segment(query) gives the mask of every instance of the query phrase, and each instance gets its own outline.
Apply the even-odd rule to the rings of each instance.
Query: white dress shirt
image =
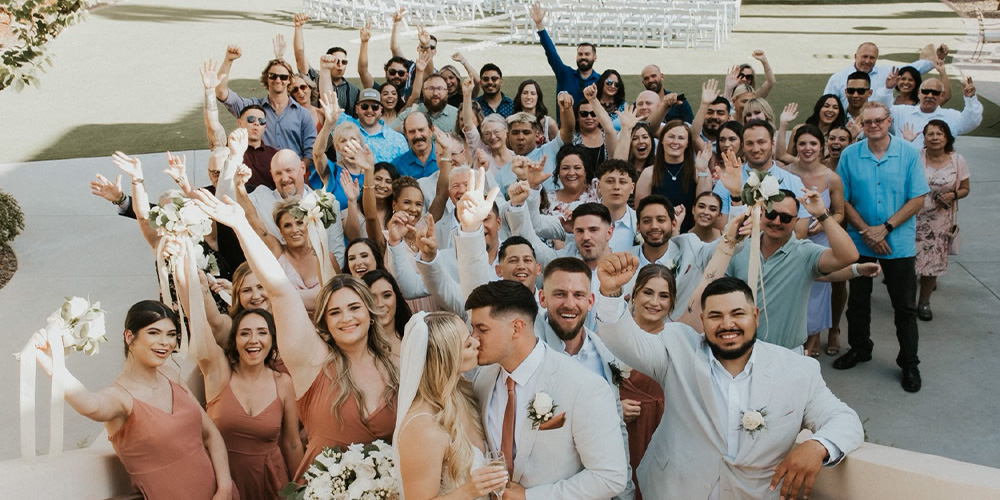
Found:
[[[569,354],[566,350],[566,345],[564,341],[560,340],[563,352],[570,356],[574,360],[581,364],[580,365],[604,379],[605,378],[604,363],[593,341],[590,340],[589,333],[585,327],[581,334],[583,338],[583,343],[579,351],[575,354]]]
[[[829,78],[823,93],[836,95],[840,98],[842,108],[846,110],[847,106],[846,92],[847,80],[850,74],[858,71],[853,63],[834,74]],[[871,81],[870,88],[874,90],[885,88],[885,81],[894,66],[887,65],[877,65],[868,73]],[[922,74],[926,73],[935,67],[932,61],[921,59],[909,64],[902,64],[896,67],[910,66],[916,69]]]
[[[613,231],[609,244],[613,252],[618,252],[629,251],[635,243],[635,230],[636,232],[634,211],[631,207],[627,207],[622,217],[612,223]]]
[[[533,349],[529,354],[512,373],[508,373],[505,369],[501,368],[488,403],[487,422],[487,431],[492,450],[500,450],[504,412],[507,404],[507,396],[506,381],[509,376],[515,380],[515,399],[514,438],[513,449],[516,455],[521,432],[518,424],[528,421],[527,411],[529,402],[534,394],[534,388],[538,379],[539,369],[544,359],[546,344],[538,338]]]
[[[938,107],[930,113],[924,113],[918,105],[895,105],[891,107],[892,126],[890,131],[901,136],[902,127],[907,124],[911,125],[916,136],[912,143],[918,150],[923,148],[923,128],[931,119],[939,119],[946,122],[954,136],[965,134],[972,131],[981,124],[983,117],[983,106],[978,97],[975,95],[971,97],[964,97],[964,108],[960,111]]]

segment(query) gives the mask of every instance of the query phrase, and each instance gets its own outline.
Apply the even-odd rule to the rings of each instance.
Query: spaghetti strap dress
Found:
[[[202,417],[200,408],[187,394],[183,387],[170,380],[172,395],[172,413],[168,413],[133,396],[132,410],[122,427],[108,438],[133,482],[146,500],[173,500],[177,499],[202,500],[211,500],[216,491],[214,467],[206,450],[202,436]],[[239,500],[238,490],[234,490],[232,499]]]
[[[249,416],[233,391],[230,384],[226,384],[220,393],[206,405],[206,411],[218,428],[226,444],[232,478],[243,499],[281,499],[277,492],[290,481],[285,461],[278,445],[284,412],[282,402],[278,396],[265,408],[256,415]]]
[[[384,402],[363,422],[359,416],[357,400],[352,396],[347,397],[340,407],[333,411],[332,405],[336,398],[336,383],[322,371],[318,373],[310,387],[296,402],[300,418],[307,435],[308,440],[303,459],[292,479],[301,482],[302,475],[324,447],[340,447],[344,449],[352,443],[367,444],[379,439],[391,444],[396,418],[396,401]]]

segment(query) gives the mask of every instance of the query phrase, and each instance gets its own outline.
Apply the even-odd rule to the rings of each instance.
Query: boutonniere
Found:
[[[665,262],[664,265],[667,269],[676,275],[676,271],[679,265],[678,261],[675,257],[674,259],[670,259]]]
[[[620,387],[624,380],[630,377],[632,369],[626,365],[618,363],[617,361],[612,361],[608,363],[608,365],[611,372],[612,382],[616,387]]]
[[[557,407],[550,396],[544,392],[537,392],[528,403],[528,417],[532,422],[532,428],[536,429],[541,425],[553,418],[554,411]]]
[[[765,417],[769,414],[765,406],[757,410],[747,410],[741,412],[741,421],[738,429],[748,432],[752,438],[759,432],[766,429]]]

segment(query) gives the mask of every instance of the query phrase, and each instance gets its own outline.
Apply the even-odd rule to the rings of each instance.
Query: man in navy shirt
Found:
[[[582,90],[588,86],[596,83],[599,77],[599,73],[593,70],[593,65],[596,60],[596,48],[593,44],[585,42],[578,45],[576,59],[577,68],[574,69],[564,64],[556,51],[555,46],[544,27],[543,23],[546,12],[537,1],[531,7],[531,17],[534,22],[549,64],[555,75],[557,83],[557,94],[564,91],[569,93],[573,98],[575,103],[583,102],[583,95]]]

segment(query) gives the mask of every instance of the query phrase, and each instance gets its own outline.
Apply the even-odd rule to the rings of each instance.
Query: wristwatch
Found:
[[[730,195],[731,202],[736,203],[740,203],[742,202],[742,198],[740,196],[736,196]]]
[[[891,233],[893,231],[894,227],[894,226],[887,221],[886,220],[883,225],[887,231]]]
[[[816,216],[816,221],[821,223],[829,218],[830,216],[829,212],[824,212],[824,213],[817,217]]]

